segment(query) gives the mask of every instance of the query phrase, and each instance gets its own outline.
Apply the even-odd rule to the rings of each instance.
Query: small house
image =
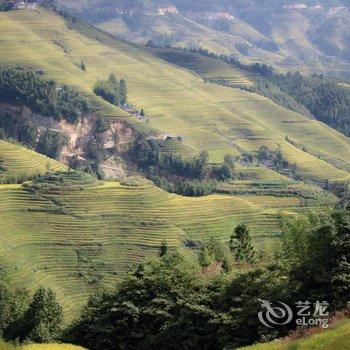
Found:
[[[21,1],[17,3],[16,3],[14,7],[14,8],[19,10],[27,8],[26,7],[26,2],[22,1]]]

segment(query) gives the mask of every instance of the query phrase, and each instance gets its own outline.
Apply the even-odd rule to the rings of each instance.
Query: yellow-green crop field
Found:
[[[85,348],[78,346],[67,344],[30,344],[32,345],[27,345],[20,348],[23,350],[84,350]]]
[[[213,162],[221,162],[226,153],[236,154],[238,150],[257,151],[261,145],[267,145],[272,149],[280,148],[283,154],[290,163],[296,163],[301,175],[320,181],[349,179],[350,161],[350,139],[321,123],[307,118],[278,106],[267,99],[254,94],[205,82],[195,73],[168,63],[156,57],[145,49],[115,40],[109,36],[83,24],[67,24],[65,20],[52,12],[40,8],[36,10],[13,11],[0,14],[0,63],[5,64],[32,66],[44,69],[47,76],[76,87],[86,93],[110,115],[130,121],[138,127],[155,129],[184,137],[189,156],[207,148]],[[151,121],[147,126],[134,119],[121,110],[93,97],[92,90],[97,79],[106,78],[111,72],[126,80],[129,92],[129,101],[140,109],[144,108]],[[229,67],[225,66],[223,72],[217,66],[213,72],[214,76],[229,76]],[[84,73],[77,66],[83,60],[88,70]],[[212,68],[207,62],[208,75]],[[286,141],[286,135],[293,143]]]
[[[0,182],[5,181],[15,181],[19,179],[43,174],[49,171],[59,171],[67,169],[63,164],[25,148],[11,143],[0,140],[0,165],[3,170],[0,170]]]
[[[185,249],[195,246],[197,241],[204,241],[213,236],[226,241],[237,223],[245,222],[249,227],[257,245],[264,244],[280,232],[280,213],[292,215],[305,208],[300,196],[290,193],[285,197],[263,194],[259,197],[255,195],[214,194],[206,197],[192,198],[167,193],[147,181],[140,178],[131,179],[124,183],[95,181],[89,182],[83,181],[78,174],[71,172],[63,176],[70,181],[53,185],[49,183],[35,190],[31,187],[18,185],[0,185],[0,255],[8,268],[7,272],[16,285],[26,286],[31,290],[41,285],[50,286],[55,290],[66,312],[70,315],[85,302],[89,294],[101,286],[111,286],[135,264],[144,258],[156,254],[162,240],[166,240],[170,247]],[[313,202],[307,208],[324,208],[324,203]]]
[[[252,85],[252,79],[254,79],[254,74],[233,67],[217,59],[204,56],[197,54],[171,49],[150,49],[155,55],[177,66],[182,67],[194,72],[202,77],[207,79],[218,80],[224,79],[227,83],[234,85],[243,85],[247,86]]]

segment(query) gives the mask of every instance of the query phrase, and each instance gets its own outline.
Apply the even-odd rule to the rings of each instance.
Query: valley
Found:
[[[9,299],[18,298],[22,304],[13,304],[6,315],[28,306],[28,296],[34,297],[23,317],[0,325],[0,338],[38,343],[52,343],[51,348],[74,349],[73,345],[54,345],[56,341],[75,344],[92,349],[114,349],[116,342],[124,349],[150,349],[176,338],[177,330],[190,324],[198,342],[188,344],[188,335],[181,334],[178,348],[198,349],[204,342],[208,349],[222,349],[222,345],[238,347],[287,335],[291,328],[263,334],[254,317],[261,298],[279,298],[287,303],[302,295],[333,298],[332,311],[345,308],[346,288],[339,259],[347,259],[348,211],[350,172],[350,139],[346,130],[336,129],[322,122],[306,107],[284,89],[282,71],[328,72],[328,62],[337,76],[349,68],[346,56],[330,58],[319,46],[324,44],[304,41],[305,28],[310,29],[310,12],[327,10],[328,21],[348,8],[329,13],[340,1],[318,7],[285,5],[280,13],[273,12],[274,18],[285,19],[285,26],[257,28],[244,6],[235,14],[227,3],[227,11],[194,1],[190,5],[183,1],[159,1],[146,5],[141,1],[123,2],[108,16],[103,6],[91,12],[91,0],[75,2],[60,0],[66,11],[56,10],[51,3],[25,3],[24,7],[0,12],[0,131],[0,298],[11,287]],[[307,81],[321,95],[321,84],[338,109],[327,116],[347,125],[346,90],[349,83],[345,80]],[[42,324],[30,332],[10,322],[30,322],[30,313],[40,298],[49,303],[60,324],[50,333]],[[277,97],[284,96],[287,101],[264,97],[257,89],[258,83],[267,85],[276,83]],[[165,320],[171,324],[155,337],[149,335]],[[261,63],[270,63],[277,73],[271,77],[258,72],[272,68]],[[133,27],[132,18],[141,14],[140,24],[146,28]],[[240,337],[248,319],[253,320],[250,331]],[[68,14],[67,10],[88,19],[94,26]],[[309,286],[307,278],[320,288],[320,294]],[[161,45],[164,37],[173,38],[171,45]],[[289,62],[296,50],[301,53],[296,62]],[[311,52],[316,61],[301,60]],[[25,345],[24,349],[40,349],[40,345]],[[328,86],[339,86],[344,90],[326,90]],[[303,26],[290,25],[295,17]],[[226,334],[219,340],[214,332]],[[249,2],[256,12],[256,0]],[[27,297],[17,293],[25,288]],[[294,109],[285,107],[292,100]],[[174,31],[182,34],[174,39]],[[144,336],[148,343],[140,344]]]

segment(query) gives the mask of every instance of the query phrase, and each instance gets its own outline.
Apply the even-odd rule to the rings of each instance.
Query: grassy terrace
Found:
[[[163,59],[177,66],[182,67],[194,72],[202,77],[206,79],[210,79],[214,82],[218,80],[220,81],[224,80],[229,84],[236,85],[234,84],[248,85],[252,85],[253,74],[233,67],[219,60],[213,58],[202,56],[198,54],[171,49],[151,49],[150,52]]]
[[[186,242],[204,240],[212,236],[227,239],[234,226],[242,221],[248,224],[255,238],[256,244],[265,244],[267,238],[280,232],[279,223],[279,215],[281,211],[294,213],[301,209],[302,203],[296,195],[283,198],[266,195],[258,199],[257,196],[220,194],[197,198],[189,198],[167,193],[144,180],[134,179],[126,183],[104,182],[93,181],[86,176],[69,173],[64,176],[64,181],[35,183],[35,187],[24,188],[19,185],[0,185],[0,253],[14,281],[31,289],[41,285],[49,285],[54,288],[66,311],[79,307],[91,292],[101,285],[111,285],[135,263],[143,258],[156,253],[162,240],[166,239],[171,247],[186,247]]]
[[[267,145],[273,149],[280,148],[287,159],[292,163],[297,162],[301,175],[324,182],[326,178],[333,180],[349,180],[350,160],[350,140],[323,124],[277,106],[265,98],[238,90],[204,82],[196,73],[177,67],[156,57],[147,50],[115,40],[83,24],[67,25],[63,19],[53,13],[43,9],[33,11],[16,11],[0,14],[0,40],[1,46],[0,63],[30,65],[46,70],[46,75],[81,89],[112,116],[130,121],[139,127],[155,129],[169,132],[170,134],[184,136],[186,145],[181,153],[185,155],[192,155],[203,149],[208,149],[213,162],[220,162],[225,154],[246,151],[257,151],[261,145]],[[97,79],[105,78],[112,72],[127,81],[130,102],[139,108],[144,108],[151,122],[146,126],[122,111],[92,96],[92,87]],[[238,72],[230,73],[230,66],[221,67],[210,61],[202,63],[201,69],[207,71],[208,76],[219,77],[236,77]],[[87,67],[87,72],[83,72],[76,66],[83,60]],[[298,147],[286,141],[287,135]],[[307,152],[302,151],[304,146]]]
[[[247,347],[241,348],[243,350],[331,350],[335,349],[340,350],[345,350],[349,349],[350,320],[346,320],[341,322],[327,330],[314,334],[306,338],[300,339],[301,340],[287,341],[279,340],[271,342],[260,344],[255,345]]]
[[[0,170],[0,183],[4,181],[14,181],[23,177],[30,177],[46,173],[48,170],[57,171],[66,169],[66,166],[56,161],[25,148],[2,140],[0,140],[0,165],[3,170]]]

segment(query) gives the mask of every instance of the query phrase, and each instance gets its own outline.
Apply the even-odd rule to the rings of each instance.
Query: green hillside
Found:
[[[236,154],[244,151],[257,151],[261,145],[266,145],[273,149],[280,148],[286,159],[291,163],[296,163],[302,176],[319,180],[348,180],[350,165],[350,143],[349,139],[320,123],[284,109],[257,95],[234,89],[203,82],[202,78],[190,72],[173,66],[149,54],[144,50],[113,39],[82,24],[68,24],[61,18],[52,12],[40,8],[36,10],[14,11],[0,14],[0,38],[2,45],[0,56],[1,63],[31,65],[45,70],[47,76],[81,89],[92,98],[92,87],[98,78],[107,77],[109,73],[114,73],[127,81],[129,92],[129,101],[140,109],[144,108],[150,120],[147,126],[143,124],[123,111],[94,98],[106,111],[109,115],[129,121],[143,128],[152,128],[184,137],[188,155],[192,155],[203,149],[208,149],[212,161],[220,162],[227,153]],[[88,70],[84,73],[76,65],[83,60]],[[286,141],[287,134],[292,143]],[[75,30],[74,26],[78,27],[80,33]]]
[[[207,57],[194,53],[171,49],[154,49],[150,51],[157,56],[177,66],[185,68],[194,72],[204,78],[217,83],[224,81],[228,83],[228,84],[250,86],[254,78],[254,74],[239,69],[229,65],[218,59]]]
[[[51,286],[56,292],[66,311],[76,308],[83,304],[89,294],[99,286],[112,284],[140,259],[157,252],[162,240],[166,240],[171,247],[193,248],[199,240],[204,241],[210,237],[228,238],[234,226],[241,222],[247,223],[255,239],[256,244],[265,246],[268,242],[265,237],[271,237],[280,232],[279,223],[279,215],[282,211],[291,214],[303,209],[303,203],[299,196],[286,193],[287,197],[244,195],[219,194],[198,198],[188,198],[167,193],[144,180],[136,178],[124,183],[106,182],[98,182],[87,175],[72,173],[54,175],[24,188],[20,185],[0,185],[0,213],[1,221],[0,236],[1,240],[0,253],[8,267],[8,273],[16,284],[23,284],[32,289],[42,284]],[[313,200],[308,204],[316,208],[323,204]],[[317,195],[311,191],[308,196],[317,200]]]
[[[24,180],[31,177],[45,173],[49,171],[59,171],[67,169],[67,167],[60,163],[47,157],[25,148],[2,140],[0,140],[0,182],[11,182],[19,180]]]
[[[349,63],[348,39],[347,34],[349,27],[349,4],[345,1],[325,1],[321,0],[298,2],[267,0],[263,2],[258,0],[244,1],[239,0],[195,1],[174,0],[158,1],[127,1],[87,0],[83,1],[55,0],[55,3],[72,13],[115,35],[137,43],[146,43],[151,40],[155,45],[163,47],[167,46],[189,48],[202,48],[218,54],[225,54],[238,58],[243,62],[266,62],[281,70],[301,70],[305,72],[323,72],[348,76]]]
[[[346,320],[348,321],[341,322],[337,325],[329,329],[302,339],[294,341],[275,341],[263,344],[259,344],[247,347],[241,348],[243,350],[304,350],[330,350],[334,349],[341,350],[348,350],[349,348],[350,320]]]
[[[350,172],[350,138],[296,108],[300,113],[281,107],[289,105],[267,94],[272,99],[250,92],[266,77],[257,71],[267,65],[247,66],[236,61],[193,50],[161,49],[152,44],[141,46],[124,41],[64,13],[32,3],[23,3],[28,9],[8,11],[0,1],[0,209],[0,350],[67,350],[133,348],[227,349],[285,336],[294,330],[294,323],[278,329],[263,328],[257,316],[262,309],[261,300],[280,300],[293,306],[295,300],[327,300],[330,316],[348,303],[347,254],[349,212],[345,209],[349,196]],[[168,13],[149,24],[166,35],[185,27],[187,35],[180,38],[181,46],[187,46],[196,41],[211,51],[230,50],[242,41],[232,33],[240,28],[259,38],[260,34],[241,19],[220,36],[223,30],[188,16]],[[244,348],[248,350],[281,349],[347,349],[350,324],[347,320],[329,329],[298,340],[280,340]],[[326,86],[321,91],[315,83],[312,98],[325,100],[330,94],[335,112],[347,103]],[[287,37],[291,29],[287,22],[282,31],[270,32],[275,37]],[[113,15],[102,27],[112,32],[116,21]],[[273,55],[292,55],[293,47],[283,47]],[[172,4],[171,0],[146,1],[149,6]],[[128,33],[118,20],[117,34]],[[128,0],[124,4],[141,4],[144,0]],[[297,28],[293,35],[300,35],[304,28]],[[23,147],[18,139],[37,151]],[[259,57],[269,51],[258,49]],[[186,1],[174,0],[185,7]],[[331,79],[339,89],[339,80]],[[192,0],[203,10],[199,1]]]
[[[171,247],[195,248],[198,241],[214,236],[227,239],[234,225],[245,221],[253,234],[256,245],[270,246],[273,238],[280,233],[280,213],[293,214],[310,209],[320,210],[335,203],[335,197],[310,184],[293,180],[270,169],[253,164],[237,164],[237,172],[249,179],[223,184],[218,189],[218,193],[207,197],[195,198],[182,197],[164,192],[149,182],[138,178],[120,182],[100,182],[85,175],[70,173],[39,180],[32,185],[0,185],[0,242],[0,253],[15,284],[25,285],[31,290],[41,285],[50,286],[54,289],[68,316],[72,317],[74,312],[96,288],[113,284],[135,263],[141,259],[157,252],[162,240],[166,239]],[[125,122],[140,131],[159,131],[182,137],[184,141],[170,142],[168,152],[176,151],[185,156],[192,156],[208,149],[211,162],[220,164],[226,154],[240,155],[247,152],[255,154],[263,144],[273,150],[279,149],[290,164],[296,164],[300,177],[320,181],[348,180],[350,176],[350,140],[327,126],[278,106],[267,99],[251,93],[205,81],[201,75],[207,78],[225,78],[243,80],[248,84],[250,78],[245,73],[211,59],[201,58],[193,66],[179,67],[160,58],[151,50],[121,42],[81,22],[66,20],[50,10],[39,8],[32,10],[0,12],[0,64],[39,68],[45,78],[54,78],[58,83],[73,86],[85,95],[108,116],[108,120]],[[0,140],[0,157],[4,176],[42,173],[51,170],[65,170],[64,166],[23,148]],[[97,97],[91,92],[97,79],[106,79],[112,72],[127,82],[129,102],[139,110],[144,109],[149,119],[147,124]],[[84,72],[78,65],[83,61],[87,68]]]

